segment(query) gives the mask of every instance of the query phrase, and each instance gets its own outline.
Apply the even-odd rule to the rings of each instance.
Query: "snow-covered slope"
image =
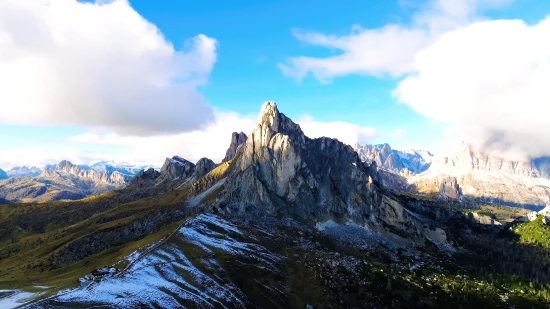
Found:
[[[154,249],[140,257],[119,273],[108,275],[98,282],[85,287],[63,291],[46,300],[26,308],[54,308],[82,306],[102,306],[124,308],[158,307],[163,308],[195,307],[202,308],[246,308],[250,304],[246,293],[235,278],[238,272],[254,272],[259,286],[267,296],[277,298],[281,292],[269,280],[281,272],[282,257],[272,253],[258,242],[255,238],[236,226],[214,215],[204,214],[189,221],[164,242],[155,245]]]

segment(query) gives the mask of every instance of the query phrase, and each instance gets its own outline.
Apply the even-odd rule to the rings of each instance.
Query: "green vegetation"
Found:
[[[171,232],[189,213],[182,210],[183,201],[187,199],[187,190],[178,190],[158,196],[133,201],[132,196],[122,191],[116,191],[78,201],[22,204],[9,204],[0,206],[0,289],[16,289],[33,290],[34,286],[53,286],[52,291],[78,284],[78,279],[94,269],[114,264],[134,251],[157,241]]]
[[[536,220],[513,224],[508,230],[501,231],[500,235],[509,238],[514,239],[520,243],[525,244],[540,246],[545,248],[550,249],[550,228],[547,224],[543,223],[543,216],[538,216]]]
[[[476,210],[472,211],[480,215],[487,216],[491,218],[496,219],[496,214],[488,210],[484,210],[482,209],[480,210]]]

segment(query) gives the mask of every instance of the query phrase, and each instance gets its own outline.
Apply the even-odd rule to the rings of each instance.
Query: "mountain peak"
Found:
[[[263,104],[258,118],[258,125],[264,125],[264,124],[268,127],[273,131],[278,132],[278,125],[279,111],[275,102],[268,101]]]

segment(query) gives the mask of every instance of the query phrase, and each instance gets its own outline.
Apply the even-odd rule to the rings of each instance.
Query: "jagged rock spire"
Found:
[[[232,159],[235,155],[238,147],[246,142],[247,138],[246,134],[242,132],[238,133],[233,131],[230,145],[222,162],[226,162]]]

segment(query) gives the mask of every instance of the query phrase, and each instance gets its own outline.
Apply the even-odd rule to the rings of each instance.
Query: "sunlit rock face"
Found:
[[[369,164],[362,161],[358,154],[351,146],[330,138],[311,139],[305,136],[299,125],[281,113],[274,102],[266,102],[262,107],[257,124],[246,141],[238,150],[234,159],[231,163],[231,171],[225,180],[224,189],[219,198],[221,204],[233,210],[237,208],[244,213],[248,205],[260,206],[272,215],[291,215],[311,224],[331,220],[337,223],[352,222],[361,226],[390,226],[394,229],[411,235],[411,241],[422,243],[425,238],[424,234],[434,232],[423,226],[422,221],[393,197],[380,188],[376,163]],[[435,241],[443,238],[434,236]]]

